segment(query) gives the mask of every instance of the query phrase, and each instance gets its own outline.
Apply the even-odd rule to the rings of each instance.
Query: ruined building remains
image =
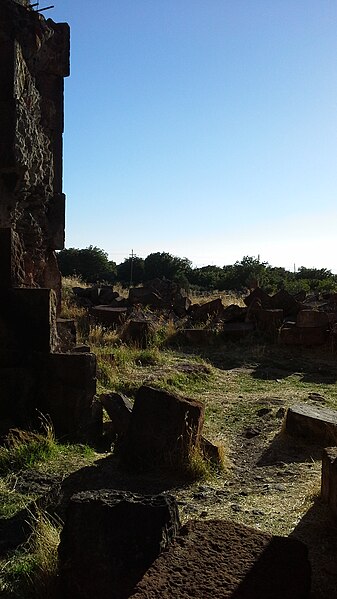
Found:
[[[55,251],[64,248],[65,197],[62,191],[62,154],[64,77],[69,76],[69,26],[64,23],[55,23],[35,10],[28,0],[0,0],[0,374],[1,378],[0,419],[2,432],[10,425],[32,422],[38,410],[50,415],[59,434],[69,436],[81,434],[90,426],[92,401],[95,391],[95,356],[89,353],[61,353],[57,330],[57,319],[61,298],[61,281]]]

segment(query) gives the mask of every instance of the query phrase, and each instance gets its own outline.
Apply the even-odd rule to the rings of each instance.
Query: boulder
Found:
[[[64,599],[126,599],[134,586],[161,552],[165,550],[178,531],[180,525],[177,506],[174,498],[169,495],[142,496],[122,491],[103,490],[85,491],[72,496],[67,511],[59,545],[59,563],[61,595]]]
[[[208,521],[189,521],[182,529],[167,551],[158,557],[131,594],[132,599],[188,599],[192,597],[198,599],[310,599],[311,572],[306,546],[298,540],[276,536],[249,528],[237,523],[218,520]]]
[[[142,386],[137,392],[128,431],[121,449],[122,460],[128,467],[149,469],[158,467],[177,468],[184,468],[194,447],[198,447],[200,443],[201,431],[204,418],[204,406],[198,402],[161,390],[146,386]]]

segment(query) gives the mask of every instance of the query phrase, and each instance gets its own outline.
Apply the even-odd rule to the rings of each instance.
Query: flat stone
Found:
[[[281,327],[279,334],[279,343],[287,345],[293,345],[314,346],[323,345],[327,341],[328,335],[327,331],[323,328],[317,327],[307,327],[291,326]]]
[[[337,411],[322,407],[303,404],[296,404],[288,409],[286,416],[285,427],[285,431],[289,434],[296,437],[301,437],[306,439],[314,444],[318,444],[324,446],[337,445]]]
[[[134,599],[187,599],[193,598],[202,599],[308,599],[310,591],[310,566],[305,545],[295,539],[274,536],[231,522],[211,520],[207,521],[190,521],[182,529],[168,550],[159,557],[144,576],[130,596]]]

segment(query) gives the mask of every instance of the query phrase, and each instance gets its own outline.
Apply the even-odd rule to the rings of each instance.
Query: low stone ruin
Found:
[[[263,289],[257,288],[244,299],[245,307],[234,304],[224,307],[221,297],[202,304],[193,303],[184,290],[172,281],[154,279],[144,287],[130,288],[128,298],[121,297],[112,287],[74,288],[74,294],[79,305],[88,309],[92,318],[103,326],[118,328],[122,331],[122,339],[127,343],[135,343],[144,348],[151,339],[159,316],[163,320],[173,320],[177,330],[177,342],[189,345],[211,345],[220,340],[229,341],[236,341],[256,333],[270,340],[284,345],[307,346],[323,345],[329,342],[334,347],[337,330],[337,314],[335,294],[319,301],[311,296],[298,298],[283,290],[269,296]]]
[[[64,227],[65,197],[62,191],[63,79],[69,75],[69,26],[64,23],[55,23],[33,10],[28,0],[1,0],[0,11],[0,256],[0,374],[1,378],[0,433],[5,433],[10,426],[22,426],[36,422],[38,411],[50,416],[58,435],[81,439],[91,434],[93,425],[92,406],[95,389],[96,360],[94,355],[63,353],[57,329],[57,320],[61,299],[61,278],[56,259],[55,250],[64,248]]]

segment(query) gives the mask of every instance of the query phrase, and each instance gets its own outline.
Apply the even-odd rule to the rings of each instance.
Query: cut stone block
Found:
[[[199,322],[205,322],[209,319],[220,315],[223,313],[224,309],[221,298],[218,298],[200,305],[193,311],[192,316],[193,320]]]
[[[58,339],[56,325],[56,295],[51,289],[33,288],[14,288],[0,291],[0,361],[1,365],[13,366],[26,364],[31,361],[32,352],[48,353],[57,349],[58,345]]]
[[[309,599],[311,580],[311,572],[305,545],[297,540],[270,535],[235,523],[216,520],[204,521],[190,521],[184,526],[168,550],[157,559],[144,576],[130,596],[135,599],[188,599],[192,597],[200,599]]]
[[[128,430],[122,449],[122,460],[130,467],[137,468],[149,468],[161,466],[171,468],[179,468],[185,466],[191,451],[195,446],[199,446],[204,416],[204,406],[198,402],[161,390],[143,386],[137,392]]]
[[[282,289],[275,294],[271,297],[271,308],[276,309],[282,309],[285,316],[294,316],[298,313],[301,308],[301,304],[297,301],[295,297],[288,293],[286,290]]]
[[[70,319],[57,318],[57,331],[59,339],[59,347],[61,352],[66,352],[72,350],[76,345],[76,338],[77,336],[76,331],[75,320]]]
[[[109,392],[111,393],[100,394],[99,400],[106,411],[111,421],[111,425],[109,429],[111,436],[115,437],[117,436],[119,440],[125,435],[128,429],[130,421],[133,406],[130,400],[122,395],[117,393]]]
[[[181,343],[185,343],[193,345],[199,345],[203,346],[206,345],[210,345],[215,342],[216,336],[214,332],[204,328],[203,329],[196,328],[192,329],[184,329],[179,331],[178,338]]]
[[[0,228],[0,289],[7,289],[22,284],[24,277],[23,252],[19,236],[12,228]]]
[[[321,328],[317,327],[307,327],[289,326],[280,328],[279,341],[281,344],[290,345],[295,345],[314,346],[322,345],[327,342],[328,336],[327,331]]]
[[[321,495],[322,499],[328,504],[335,517],[337,518],[337,447],[331,447],[323,450],[322,461]]]
[[[301,437],[306,439],[314,444],[325,446],[333,445],[337,444],[337,411],[322,407],[318,407],[305,404],[298,404],[289,408],[286,415],[285,424],[285,432],[296,437]]]
[[[248,336],[255,330],[255,326],[253,322],[234,322],[230,323],[226,323],[223,325],[222,334],[224,340],[237,341]]]
[[[201,437],[200,448],[202,453],[205,458],[210,461],[219,466],[223,466],[225,459],[225,450],[224,445],[217,443],[213,443],[204,437]]]
[[[93,410],[93,401],[96,390],[96,355],[89,353],[57,353],[46,356],[40,356],[37,365],[38,377],[37,406],[41,412],[51,418],[57,437],[78,440],[89,440],[96,435],[101,428],[101,423],[96,421],[96,416]]]
[[[144,320],[130,319],[126,324],[123,332],[121,336],[122,340],[127,343],[133,344],[137,346],[142,348],[146,348],[151,340],[152,340],[155,332],[154,325],[150,321]]]
[[[99,305],[92,308],[91,313],[98,322],[106,326],[110,326],[122,323],[125,319],[127,314],[127,308],[123,307],[116,307],[118,308],[103,305]]]
[[[297,315],[296,323],[298,327],[318,327],[327,328],[329,324],[329,320],[328,313],[315,310],[300,310]]]
[[[258,329],[268,334],[275,335],[277,334],[283,322],[283,309],[276,309],[270,310],[262,309],[258,311],[256,316],[258,324]]]
[[[51,200],[48,209],[47,215],[49,226],[50,243],[50,247],[55,250],[61,250],[64,248],[65,238],[65,195],[62,193],[57,193]],[[62,156],[62,148],[60,152]]]
[[[69,599],[126,599],[132,589],[160,553],[165,550],[178,531],[180,523],[175,499],[171,495],[143,496],[120,491],[101,490],[81,492],[71,498],[59,547],[59,556],[62,597]]]
[[[254,302],[257,300],[261,303],[262,308],[267,309],[272,308],[271,301],[271,297],[262,289],[258,287],[252,291],[244,300],[245,305],[248,307]]]

